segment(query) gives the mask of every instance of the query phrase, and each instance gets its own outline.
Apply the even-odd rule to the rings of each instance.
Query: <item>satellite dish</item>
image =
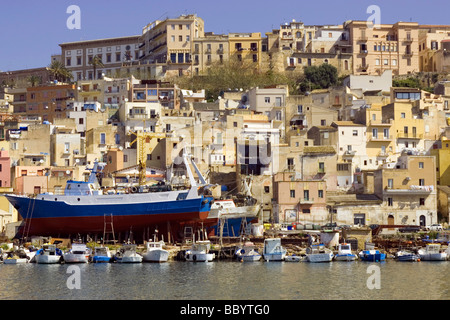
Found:
[[[67,170],[66,173],[67,174],[69,175],[71,172],[70,170]]]

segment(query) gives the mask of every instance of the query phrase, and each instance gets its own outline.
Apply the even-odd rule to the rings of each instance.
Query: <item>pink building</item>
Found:
[[[11,187],[11,160],[9,156],[8,151],[6,151],[2,149],[1,151],[0,149],[0,187]]]

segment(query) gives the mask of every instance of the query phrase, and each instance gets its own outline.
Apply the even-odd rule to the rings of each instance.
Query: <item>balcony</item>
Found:
[[[388,152],[384,151],[380,151],[377,155],[377,158],[387,158],[389,156]]]
[[[414,41],[415,40],[411,37],[407,36],[407,37],[403,39],[403,42],[408,43],[410,43]]]
[[[369,134],[369,141],[372,142],[391,142],[393,140],[393,136],[392,135],[386,136],[382,135],[384,134],[379,135],[375,135]]]
[[[360,50],[360,54],[367,55],[368,54],[368,50]]]
[[[397,134],[397,138],[400,139],[423,139],[423,134],[411,133],[407,133],[401,132]]]
[[[403,188],[401,189],[386,187],[384,191],[386,194],[401,195],[428,195],[435,191],[434,185],[426,186],[411,185],[409,188]]]
[[[358,65],[358,70],[367,70],[369,68],[369,64],[362,64]]]
[[[318,168],[317,173],[324,174],[325,174],[325,168]]]
[[[314,198],[300,198],[299,201],[300,204],[314,204]]]
[[[409,57],[413,56],[414,54],[414,52],[410,50],[409,51],[405,51],[404,56]]]
[[[360,36],[357,40],[357,42],[367,42],[368,40],[368,36],[364,35]]]
[[[344,152],[343,157],[354,157],[356,155],[356,151],[348,150]]]

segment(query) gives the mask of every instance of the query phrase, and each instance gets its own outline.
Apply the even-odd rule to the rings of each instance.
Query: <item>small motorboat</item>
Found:
[[[340,243],[338,246],[338,252],[335,256],[334,259],[337,261],[354,261],[357,259],[357,255],[353,253],[351,249],[351,245],[347,243]]]
[[[367,243],[366,241],[365,245],[365,249],[359,252],[358,256],[361,261],[376,262],[381,262],[386,260],[386,254],[381,252],[377,249],[376,249],[374,244],[372,243]]]
[[[86,245],[86,244],[77,243],[73,243],[71,248],[68,252],[64,253],[63,258],[65,263],[88,263],[91,251],[90,250]]]
[[[53,244],[45,244],[42,248],[37,251],[35,257],[35,262],[39,264],[53,264],[60,263],[63,259],[63,252]]]
[[[211,244],[209,240],[205,240],[201,241],[198,241],[192,244],[191,249],[187,250],[186,249],[185,257],[186,261],[193,262],[210,262],[214,260],[215,256],[215,254],[210,252]]]
[[[332,251],[328,248],[326,248],[324,244],[312,244],[309,248],[308,246],[306,253],[307,261],[315,263],[320,262],[331,262],[333,259],[334,255]]]
[[[412,251],[410,250],[400,250],[396,253],[395,258],[399,261],[411,261],[415,262],[416,261],[420,261],[420,256]]]
[[[251,262],[260,261],[262,257],[262,256],[257,250],[255,246],[252,242],[246,242],[241,246],[243,247],[238,248],[235,253],[237,259],[242,262]]]
[[[441,244],[439,243],[429,243],[428,245],[427,243],[425,249],[419,249],[418,252],[419,256],[422,261],[444,261],[448,259],[448,255],[447,252],[441,250]]]
[[[112,255],[108,247],[100,246],[102,247],[95,247],[92,253],[90,258],[93,263],[108,263],[113,261]]]
[[[148,262],[157,262],[159,263],[168,261],[169,253],[170,252],[164,249],[163,250],[164,245],[164,241],[149,241],[146,245],[146,251],[143,255],[143,261]]]
[[[116,262],[123,263],[141,263],[143,259],[141,255],[137,253],[136,248],[137,250],[137,245],[133,244],[124,244],[119,250],[114,257],[114,261]]]
[[[265,239],[264,244],[264,246],[263,257],[265,261],[283,261],[285,258],[287,250],[281,245],[281,239],[279,238],[268,238],[270,239]]]

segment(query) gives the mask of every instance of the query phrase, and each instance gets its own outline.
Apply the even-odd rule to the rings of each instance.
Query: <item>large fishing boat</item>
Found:
[[[117,194],[104,194],[98,186],[97,174],[99,169],[99,163],[95,163],[87,182],[77,181],[68,181],[65,188],[64,195],[55,195],[48,193],[40,194],[36,196],[11,195],[5,195],[8,200],[18,211],[24,221],[20,230],[21,236],[52,236],[60,234],[104,234],[106,221],[113,224],[114,232],[123,232],[143,230],[151,225],[159,224],[163,225],[172,222],[177,223],[200,222],[208,218],[213,198],[208,196],[208,187],[205,181],[192,158],[184,154],[183,159],[190,182],[190,188],[185,190],[173,190],[158,192],[145,192],[144,188],[135,188],[134,193]],[[190,168],[189,159],[197,173],[200,181],[198,184]]]

